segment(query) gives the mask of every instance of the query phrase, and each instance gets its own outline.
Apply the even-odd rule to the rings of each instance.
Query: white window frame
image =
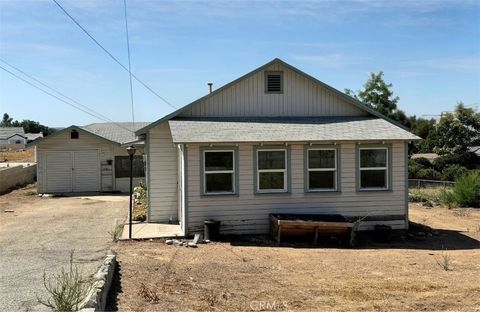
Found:
[[[235,151],[233,150],[227,149],[221,150],[203,150],[203,187],[203,194],[208,195],[226,195],[235,194],[236,190],[235,180],[236,178],[235,166],[236,168]],[[206,171],[205,165],[206,159],[206,153],[214,153],[217,152],[232,152],[232,170],[224,170]],[[207,174],[221,174],[224,173],[232,173],[232,191],[216,192],[207,192]]]
[[[338,181],[337,158],[337,149],[335,148],[308,148],[307,151],[307,190],[311,192],[333,191],[337,191],[338,189]],[[310,163],[309,152],[311,151],[315,151],[317,150],[333,150],[334,152],[334,167],[332,168],[310,168],[310,166],[309,161]],[[315,172],[316,171],[333,171],[334,173],[334,188],[311,188],[310,185],[310,177],[309,173],[311,172]]]
[[[257,165],[256,163],[257,178],[256,176],[257,182],[256,188],[257,193],[286,193],[288,190],[288,184],[287,186],[288,178],[287,180],[288,168],[287,149],[279,148],[269,149],[265,149],[257,149],[256,154],[256,159]],[[284,160],[285,168],[283,169],[259,169],[259,152],[268,152],[271,151],[284,151],[285,162]],[[260,173],[268,173],[270,172],[282,172],[284,176],[284,189],[260,189]]]
[[[389,148],[387,147],[364,147],[358,149],[358,163],[359,173],[358,182],[359,190],[367,190],[365,191],[374,190],[389,190],[389,174],[390,176],[389,167]],[[361,151],[364,150],[385,150],[386,156],[386,163],[384,167],[363,167],[362,169],[361,162]],[[366,171],[368,170],[381,170],[386,172],[385,177],[385,187],[362,187],[361,182],[361,173],[362,171]]]

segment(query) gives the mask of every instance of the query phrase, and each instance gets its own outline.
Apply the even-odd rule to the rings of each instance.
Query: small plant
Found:
[[[36,195],[36,192],[34,191],[28,191],[23,194],[26,196],[32,196]]]
[[[157,303],[160,301],[160,297],[159,296],[155,290],[148,287],[143,283],[140,284],[140,290],[139,288],[138,294],[148,302],[153,303]]]
[[[107,233],[110,235],[111,235],[112,239],[113,242],[117,242],[120,238],[123,232],[124,224],[120,223],[120,224],[115,225],[113,229]]]
[[[480,171],[476,170],[478,171],[473,171],[461,177],[456,181],[455,185],[451,191],[446,191],[442,192],[441,196],[442,202],[448,206],[449,208],[458,206],[459,207],[480,207]]]
[[[146,221],[146,209],[143,207],[135,207],[133,213],[132,217],[134,221],[137,221],[142,222]]]
[[[447,252],[446,250],[445,250],[436,261],[439,266],[444,270],[446,271],[450,271],[451,269],[450,264],[451,266],[451,262],[450,257]]]
[[[52,274],[49,278],[44,271],[43,278],[44,286],[50,297],[46,301],[37,296],[38,303],[50,308],[54,311],[77,311],[80,303],[85,300],[89,290],[90,282],[83,280],[82,275],[77,266],[73,264],[74,251],[70,251],[69,270],[62,269],[60,274]]]

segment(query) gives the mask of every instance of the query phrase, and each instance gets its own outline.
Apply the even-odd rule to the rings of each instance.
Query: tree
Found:
[[[4,113],[2,120],[0,123],[0,126],[3,127],[11,127],[12,125],[13,118],[12,118],[6,113]]]
[[[470,108],[465,108],[464,103],[459,102],[452,113],[444,113],[440,119],[434,130],[435,133],[431,135],[435,138],[434,149],[439,155],[452,154],[461,154],[466,152],[469,146],[480,144],[480,113]]]
[[[386,83],[383,78],[384,73],[381,71],[378,73],[370,73],[370,77],[364,85],[364,90],[359,92],[358,97],[361,101],[382,114],[386,116],[391,117],[396,110],[399,97],[394,96],[391,89],[393,86],[391,83],[389,84]]]
[[[45,126],[36,121],[30,120],[27,119],[22,121],[14,120],[6,113],[4,113],[2,121],[0,124],[0,126],[5,127],[21,127],[24,129],[25,133],[37,133],[42,132],[44,136],[46,136],[51,134],[56,131],[55,130],[55,129]]]

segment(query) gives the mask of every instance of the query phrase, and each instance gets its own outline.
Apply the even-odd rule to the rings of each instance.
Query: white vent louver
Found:
[[[269,92],[275,93],[282,92],[282,84],[283,86],[282,79],[282,74],[280,73],[267,73],[266,76],[266,91]]]

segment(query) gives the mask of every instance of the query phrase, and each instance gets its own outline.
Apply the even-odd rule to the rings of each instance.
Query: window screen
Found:
[[[129,156],[115,156],[115,178],[121,178],[130,177],[130,161]],[[145,169],[143,160],[143,156],[138,155],[133,157],[133,177],[145,177]]]

